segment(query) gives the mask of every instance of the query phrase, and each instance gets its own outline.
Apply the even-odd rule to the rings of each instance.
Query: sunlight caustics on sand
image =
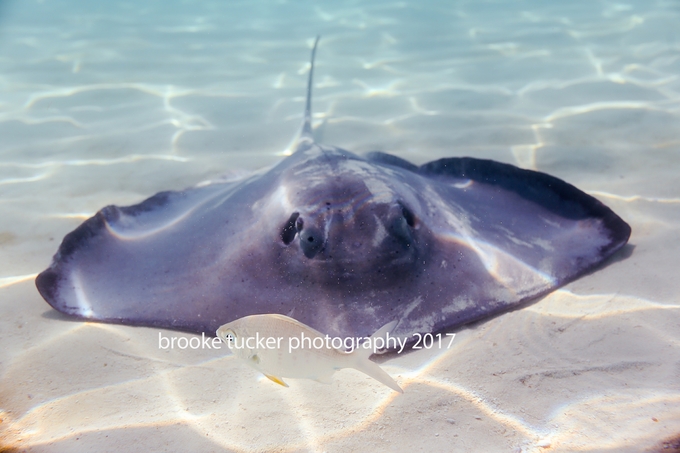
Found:
[[[680,10],[673,1],[591,2],[496,1],[331,3],[297,2],[92,2],[40,0],[3,2],[0,6],[0,334],[0,447],[42,451],[157,451],[165,445],[185,451],[360,451],[374,449],[542,452],[553,451],[641,451],[679,433],[680,281],[676,275],[680,244],[680,186],[676,183],[680,159]],[[301,122],[309,47],[318,33],[323,36],[317,60],[313,123],[318,141],[359,152],[383,150],[419,164],[450,155],[490,158],[558,176],[606,203],[633,227],[630,244],[607,265],[526,307],[459,331],[451,347],[398,355],[379,363],[406,391],[400,396],[355,370],[340,370],[330,385],[291,379],[286,390],[238,364],[224,349],[158,349],[158,330],[77,322],[56,314],[37,293],[32,279],[48,265],[63,236],[107,204],[130,205],[163,190],[177,190],[212,179],[236,177],[274,164],[289,151]]]

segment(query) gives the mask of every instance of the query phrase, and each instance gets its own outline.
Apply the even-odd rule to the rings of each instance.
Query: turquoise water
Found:
[[[680,5],[673,1],[284,2],[150,1],[142,2],[6,1],[0,3],[0,341],[0,442],[26,451],[367,451],[641,451],[680,433],[680,284],[676,277],[680,215],[680,115]],[[286,155],[301,123],[310,45],[320,35],[313,103],[316,140],[357,152],[384,150],[419,164],[445,156],[490,158],[558,176],[602,200],[632,225],[631,247],[604,268],[527,307],[460,331],[452,349],[406,354],[381,364],[406,391],[399,397],[359,373],[339,371],[330,387],[299,379],[283,390],[216,350],[159,350],[158,330],[71,322],[53,313],[36,291],[32,279],[48,265],[63,236],[104,205],[131,205],[161,190],[179,189],[226,175],[234,177],[274,164]]]

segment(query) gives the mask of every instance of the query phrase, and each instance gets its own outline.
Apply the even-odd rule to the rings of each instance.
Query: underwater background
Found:
[[[0,0],[0,451],[219,451],[342,452],[351,451],[610,452],[680,450],[680,181],[680,1],[274,1],[136,1]],[[55,313],[35,291],[34,277],[48,266],[63,236],[105,205],[132,205],[162,190],[177,190],[226,175],[233,178],[274,164],[289,152],[302,120],[309,51],[316,35],[320,35],[312,106],[316,141],[361,153],[380,149],[419,164],[443,157],[462,156],[489,158],[558,176],[603,201],[632,226],[631,241],[607,265],[524,308],[460,329],[451,347],[405,353],[380,364],[406,391],[402,396],[352,369],[337,372],[331,385],[291,379],[288,390],[271,383],[221,349],[159,349],[159,335],[179,335],[170,331],[78,322]]]

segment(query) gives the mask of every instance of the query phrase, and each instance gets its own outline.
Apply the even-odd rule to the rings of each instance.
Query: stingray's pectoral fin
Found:
[[[266,377],[272,381],[280,385],[285,387],[289,387],[281,378],[271,375],[269,375],[265,374]]]

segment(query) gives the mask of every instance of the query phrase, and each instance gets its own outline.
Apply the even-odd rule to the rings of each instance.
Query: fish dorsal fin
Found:
[[[309,70],[307,87],[305,108],[303,122],[297,142],[296,149],[300,149],[301,145],[315,142],[312,135],[311,114],[311,102],[313,83],[313,78],[315,55],[320,36],[317,36],[314,43],[311,53],[310,64],[310,70]]]

